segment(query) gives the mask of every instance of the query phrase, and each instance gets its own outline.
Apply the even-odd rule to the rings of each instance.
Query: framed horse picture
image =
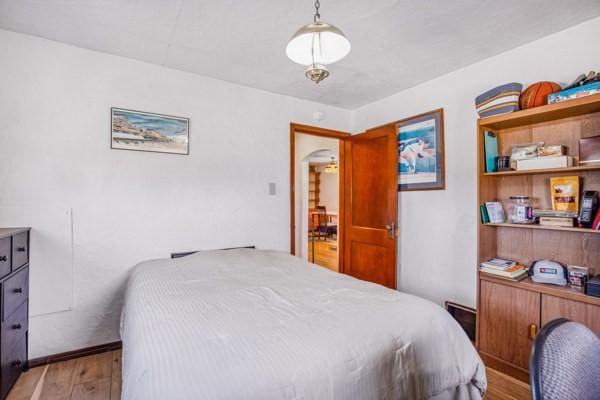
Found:
[[[398,191],[427,190],[445,190],[444,149],[443,109],[436,110],[401,120],[397,122],[398,132]]]

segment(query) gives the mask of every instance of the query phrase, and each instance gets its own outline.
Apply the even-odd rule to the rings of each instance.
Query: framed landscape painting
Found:
[[[445,189],[444,150],[443,108],[402,120],[397,123],[398,129],[398,191],[422,190],[440,190]]]
[[[111,148],[116,149],[180,154],[189,155],[189,119],[184,118],[117,108],[112,107],[111,112]]]

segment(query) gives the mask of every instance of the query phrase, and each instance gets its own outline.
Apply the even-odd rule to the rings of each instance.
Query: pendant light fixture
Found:
[[[305,76],[317,84],[329,76],[329,72],[325,66],[334,63],[342,59],[350,52],[351,44],[342,31],[333,25],[321,21],[319,12],[320,4],[319,0],[316,0],[314,5],[315,9],[315,13],[313,22],[302,27],[295,33],[288,43],[286,49],[287,56],[293,61],[299,64],[308,66]]]
[[[335,157],[331,157],[331,162],[324,168],[324,172],[327,173],[334,174],[338,172],[338,165],[336,161],[335,162]]]

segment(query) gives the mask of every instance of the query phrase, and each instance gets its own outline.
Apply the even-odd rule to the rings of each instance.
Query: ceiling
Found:
[[[269,91],[350,109],[369,103],[433,78],[600,15],[600,0],[354,0],[321,0],[321,20],[337,25],[349,38],[353,46],[348,58],[330,66],[331,76],[317,86],[304,77],[304,67],[288,60],[284,52],[287,41],[298,28],[312,20],[313,8],[311,0],[5,0],[0,0],[0,28],[38,36],[85,48],[123,56]]]

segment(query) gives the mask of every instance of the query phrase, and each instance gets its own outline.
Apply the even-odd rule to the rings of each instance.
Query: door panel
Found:
[[[585,325],[600,336],[600,307],[594,305],[543,294],[542,297],[542,326],[555,319],[560,318],[566,318]]]
[[[482,280],[480,286],[480,305],[481,309],[480,315],[479,350],[525,370],[528,370],[530,352],[533,341],[530,335],[530,325],[540,326],[540,293],[533,292]]]
[[[344,272],[357,278],[381,284],[391,288],[396,288],[396,246],[397,236],[395,230],[397,222],[397,144],[395,123],[383,127],[374,129],[362,134],[352,136],[345,144],[346,164],[344,203],[346,208],[344,235]]]

